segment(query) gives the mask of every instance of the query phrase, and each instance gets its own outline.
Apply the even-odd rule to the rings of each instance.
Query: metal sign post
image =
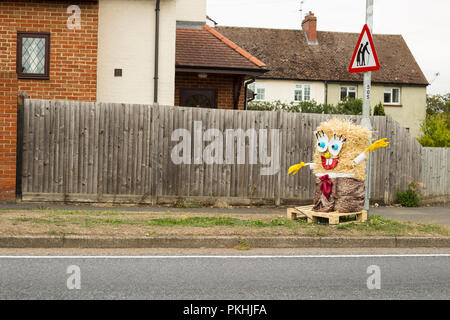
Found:
[[[371,35],[373,23],[373,0],[366,0],[366,23],[363,28],[358,40],[348,69],[350,73],[364,72],[363,85],[363,105],[361,125],[368,128],[370,132],[372,129],[370,118],[370,105],[371,83],[371,71],[375,71],[380,69],[380,65]],[[365,197],[364,210],[369,211],[370,189],[371,158],[369,154],[367,157],[365,187]]]
[[[361,125],[362,125],[370,130],[372,130],[370,119],[370,104],[371,82],[371,71],[367,71],[369,72],[364,72],[363,89],[363,105]],[[369,213],[370,187],[371,158],[369,153],[366,166],[366,172],[365,187],[366,193],[365,198],[364,209]],[[372,33],[373,19],[373,0],[366,0],[366,23],[371,33]]]

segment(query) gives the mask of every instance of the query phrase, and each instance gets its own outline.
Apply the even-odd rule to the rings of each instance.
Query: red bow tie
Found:
[[[331,192],[332,185],[332,181],[330,180],[328,175],[323,175],[325,176],[321,176],[320,179],[322,182],[320,186],[320,189],[325,197],[328,199]]]

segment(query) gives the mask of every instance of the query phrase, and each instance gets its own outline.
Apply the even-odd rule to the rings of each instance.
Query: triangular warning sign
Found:
[[[373,71],[380,69],[380,65],[378,59],[375,49],[370,31],[366,23],[365,24],[360,35],[352,57],[351,62],[349,68],[350,73]]]

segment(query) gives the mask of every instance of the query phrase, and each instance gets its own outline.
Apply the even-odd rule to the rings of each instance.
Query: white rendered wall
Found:
[[[97,88],[97,101],[127,103],[153,103],[154,52],[155,36],[155,0],[99,0],[99,18]],[[159,79],[158,102],[162,104],[174,105],[175,54],[176,20],[176,0],[162,0],[160,4],[159,69]],[[122,77],[115,77],[113,71],[117,68],[122,69]]]
[[[309,84],[311,87],[311,100],[314,100],[319,103],[324,103],[325,86],[323,82],[315,81],[303,81],[281,80],[275,80],[257,79],[255,83],[259,86],[260,85],[264,86],[265,90],[265,101],[274,101],[279,100],[288,103],[294,100],[294,92],[296,84]]]
[[[176,20],[181,21],[206,22],[206,10],[207,0],[176,0]]]

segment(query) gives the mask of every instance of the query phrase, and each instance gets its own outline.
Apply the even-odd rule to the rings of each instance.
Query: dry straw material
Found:
[[[323,133],[327,135],[330,140],[336,135],[346,139],[339,154],[336,157],[331,155],[331,158],[338,158],[338,165],[334,168],[330,170],[326,170],[322,165],[321,156],[325,154],[328,150],[320,153],[317,148],[317,139],[315,145],[315,152],[313,160],[315,166],[314,173],[318,174],[341,173],[354,174],[355,179],[364,180],[365,176],[366,160],[357,165],[353,163],[353,160],[365,150],[370,145],[371,134],[369,130],[362,126],[353,124],[351,121],[334,118],[320,124],[315,133]]]

